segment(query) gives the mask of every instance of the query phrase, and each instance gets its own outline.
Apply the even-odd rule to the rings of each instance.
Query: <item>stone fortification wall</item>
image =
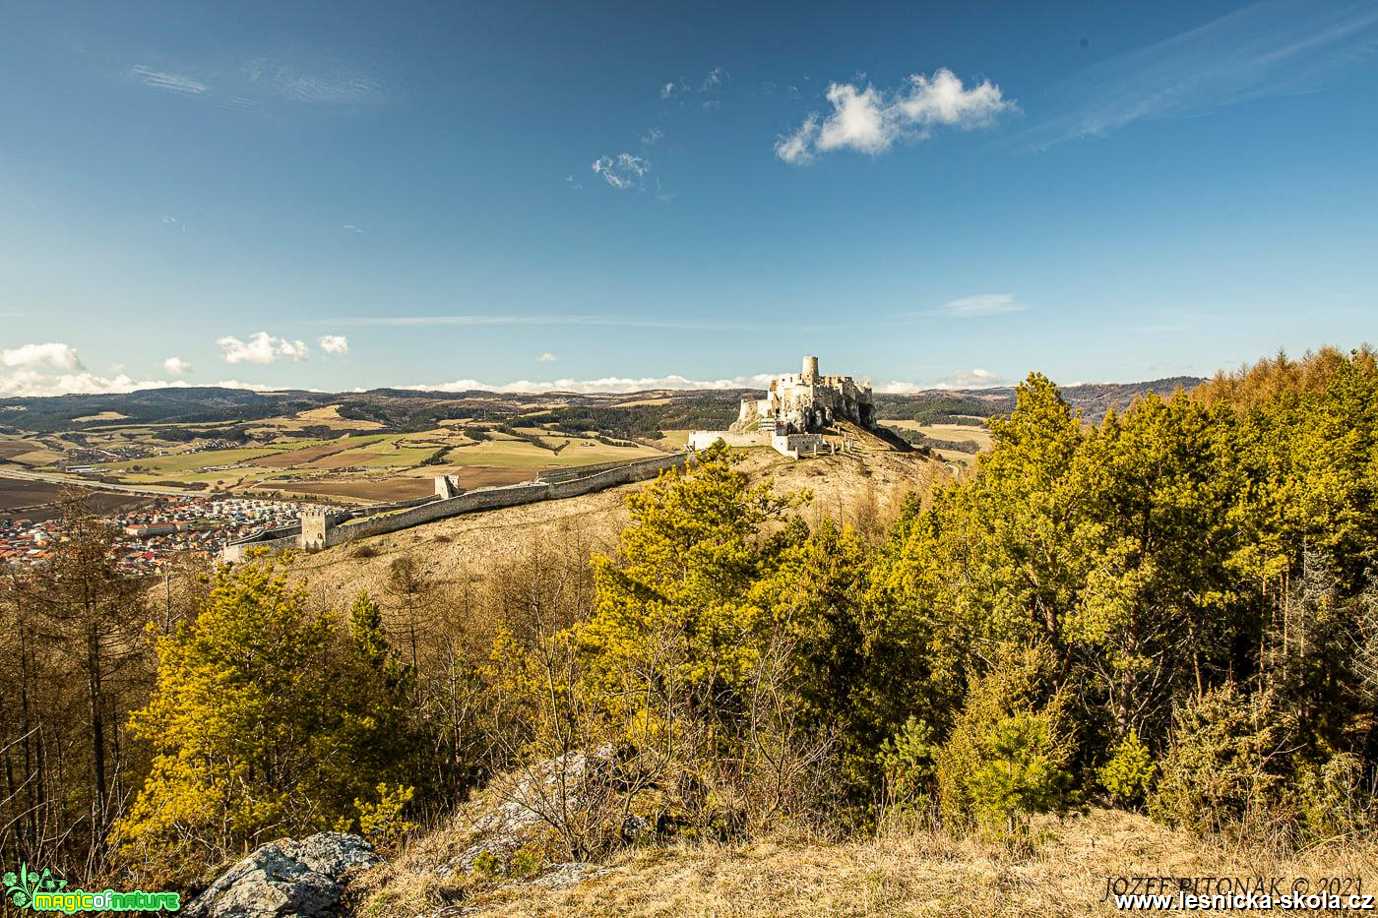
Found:
[[[221,556],[223,561],[232,562],[242,561],[246,552],[250,549],[266,549],[271,552],[300,546],[300,525],[256,533],[250,536],[228,543],[222,550]]]
[[[682,453],[638,461],[574,478],[553,482],[547,481],[472,490],[451,498],[436,500],[410,509],[353,519],[338,525],[326,525],[325,547],[337,545],[354,539],[397,531],[421,524],[472,512],[577,496],[619,485],[654,478],[661,470],[685,464],[690,454]]]
[[[619,485],[653,478],[662,470],[684,464],[692,454],[680,453],[636,461],[595,471],[573,469],[551,474],[537,481],[502,487],[482,488],[445,498],[428,497],[350,510],[319,508],[303,512],[301,523],[272,530],[265,530],[228,544],[222,551],[222,561],[240,562],[249,548],[265,548],[273,551],[291,548],[317,550],[368,536],[384,534],[467,513],[577,496]],[[453,481],[445,483],[448,490],[458,489]]]
[[[689,438],[689,446],[697,451],[709,448],[717,442],[722,441],[727,447],[742,448],[770,445],[770,435],[766,432],[759,430],[752,430],[748,432],[722,431],[694,431]]]

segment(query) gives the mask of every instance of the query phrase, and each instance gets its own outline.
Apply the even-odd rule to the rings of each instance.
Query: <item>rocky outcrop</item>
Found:
[[[471,825],[471,842],[455,860],[455,866],[466,871],[473,869],[476,860],[485,854],[505,858],[559,821],[563,812],[579,809],[600,777],[611,768],[613,752],[609,746],[590,753],[577,750],[497,778],[491,783],[486,796],[487,809],[479,811]]]
[[[382,860],[364,839],[356,835],[324,831],[301,840],[285,839],[265,844],[229,869],[185,909],[184,914],[192,918],[330,918],[344,914],[341,905],[345,884],[352,873],[377,865]]]

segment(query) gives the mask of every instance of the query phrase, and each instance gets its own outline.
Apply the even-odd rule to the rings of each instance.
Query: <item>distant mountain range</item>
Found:
[[[527,423],[555,422],[569,428],[618,432],[627,436],[649,436],[660,430],[722,427],[734,420],[741,396],[759,390],[655,390],[625,394],[578,394],[574,393],[508,394],[485,391],[441,392],[387,389],[342,393],[289,390],[261,392],[213,387],[145,389],[127,394],[77,395],[0,399],[0,432],[44,432],[106,428],[117,425],[235,425],[337,404],[340,418],[381,423],[394,430],[424,430],[450,419],[512,420],[519,416]],[[1014,404],[1014,387],[955,390],[935,389],[900,395],[883,394],[876,397],[879,417],[934,422],[959,422],[1009,413]],[[1138,383],[1077,385],[1061,389],[1064,398],[1090,421],[1100,418],[1109,408],[1124,408],[1135,396],[1151,392],[1165,395],[1203,382],[1196,377],[1174,377]]]

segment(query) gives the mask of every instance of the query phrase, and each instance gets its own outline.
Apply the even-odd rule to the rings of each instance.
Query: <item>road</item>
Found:
[[[9,464],[0,464],[0,477],[62,485],[72,485],[90,490],[141,495],[168,496],[206,496],[206,492],[189,490],[160,485],[137,485],[115,484],[55,473],[38,472],[20,468]]]

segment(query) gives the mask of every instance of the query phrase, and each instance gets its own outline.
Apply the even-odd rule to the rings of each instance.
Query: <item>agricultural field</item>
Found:
[[[960,423],[937,423],[927,424],[905,419],[882,419],[879,424],[900,431],[914,431],[933,441],[945,443],[970,444],[972,451],[935,446],[931,447],[936,454],[946,461],[969,467],[973,466],[979,453],[989,449],[991,445],[990,431],[976,419],[972,424]]]
[[[377,421],[345,418],[340,415],[338,403],[325,406],[304,410],[290,416],[270,418],[254,422],[247,430],[252,434],[310,431],[314,432],[324,430],[346,432],[364,432],[386,430],[385,426]]]
[[[656,456],[677,446],[667,443],[661,448],[594,433],[576,434],[548,422],[509,427],[494,421],[451,419],[414,433],[388,429],[380,422],[342,417],[337,404],[331,404],[247,422],[130,423],[116,411],[86,414],[78,426],[37,437],[9,436],[0,439],[0,465],[48,476],[80,479],[84,475],[112,484],[221,492],[320,497],[347,503],[367,503],[414,498],[432,493],[435,474],[454,474],[465,488],[504,485],[530,479],[549,469],[602,465]]]
[[[73,489],[56,483],[0,477],[0,516],[18,516],[38,522],[55,517],[60,512],[58,504],[65,497],[73,493]],[[88,500],[88,506],[101,513],[111,513],[131,509],[147,502],[147,498],[135,495],[81,490]]]
[[[7,439],[0,439],[0,462],[9,462],[28,467],[39,467],[61,459],[62,454],[50,448],[40,441],[28,439]]]

